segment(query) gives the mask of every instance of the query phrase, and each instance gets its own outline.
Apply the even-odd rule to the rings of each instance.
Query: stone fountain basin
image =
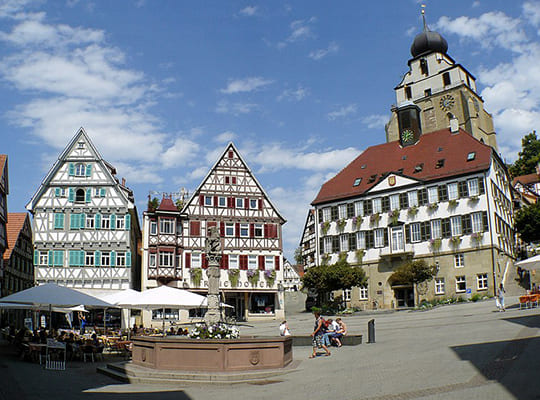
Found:
[[[241,371],[284,368],[293,361],[292,337],[243,337],[236,339],[193,339],[182,337],[155,337],[137,336],[132,338],[133,345],[132,364],[159,370],[200,371]]]

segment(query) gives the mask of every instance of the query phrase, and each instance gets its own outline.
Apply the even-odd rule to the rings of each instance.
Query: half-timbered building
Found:
[[[8,213],[7,236],[8,242],[8,246],[4,255],[4,271],[2,279],[2,286],[5,288],[4,295],[8,295],[34,286],[33,246],[31,225],[28,213]]]
[[[300,252],[302,259],[302,264],[304,268],[309,268],[315,265],[316,246],[315,243],[316,239],[315,230],[315,209],[310,209],[307,216],[300,244]]]
[[[283,273],[283,261],[281,227],[285,221],[260,184],[234,145],[230,143],[198,187],[180,211],[170,197],[164,197],[157,209],[150,209],[144,215],[143,267],[143,287],[150,288],[162,283],[202,293],[207,292],[208,280],[205,271],[208,265],[204,251],[208,228],[212,226],[218,227],[222,241],[220,288],[224,301],[233,306],[238,319],[271,318],[280,318],[284,316],[282,287]]]
[[[3,273],[4,268],[3,265],[3,256],[7,246],[7,231],[6,229],[8,213],[7,204],[7,196],[9,192],[8,169],[8,156],[0,154],[0,277]],[[5,294],[4,288],[0,283],[0,296],[4,296]]]
[[[33,217],[35,278],[38,283],[52,282],[66,286],[84,290],[96,294],[130,288],[140,289],[139,257],[136,244],[140,241],[140,228],[133,193],[125,184],[124,180],[120,183],[116,177],[116,169],[103,159],[82,127],[68,144],[48,173],[27,206]]]

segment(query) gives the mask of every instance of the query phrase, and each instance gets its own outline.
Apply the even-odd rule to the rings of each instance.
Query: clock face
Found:
[[[413,131],[409,129],[406,129],[402,131],[401,135],[402,143],[411,143],[414,139],[414,135]]]
[[[454,98],[450,95],[444,95],[440,100],[439,105],[442,110],[447,111],[448,111],[454,106],[455,102]]]

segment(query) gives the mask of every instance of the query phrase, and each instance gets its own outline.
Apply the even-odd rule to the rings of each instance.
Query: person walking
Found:
[[[324,342],[324,336],[325,330],[323,322],[319,312],[314,312],[315,322],[314,326],[314,330],[311,335],[313,339],[312,340],[313,351],[309,358],[315,358],[317,355],[317,348],[323,348],[326,352],[325,356],[330,356],[331,354]]]
[[[505,291],[504,287],[502,283],[500,283],[497,296],[498,300],[498,302],[499,312],[503,312],[505,311],[504,296]]]

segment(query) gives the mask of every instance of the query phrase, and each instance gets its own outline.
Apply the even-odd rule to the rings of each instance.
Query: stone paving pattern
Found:
[[[513,305],[504,313],[496,312],[494,300],[444,306],[425,311],[376,312],[344,317],[350,332],[364,334],[364,344],[332,349],[332,356],[308,359],[311,349],[307,347],[294,347],[294,357],[299,366],[294,372],[258,383],[227,385],[209,385],[191,384],[164,387],[136,384],[121,384],[94,371],[101,363],[69,362],[67,371],[44,371],[39,365],[17,360],[7,346],[0,346],[0,400],[55,399],[194,399],[232,400],[293,398],[297,400],[359,399],[382,400],[416,399],[540,399],[540,308],[518,310],[516,298],[507,298],[507,304]],[[286,316],[293,334],[310,334],[314,318],[305,312]],[[278,321],[245,324],[241,326],[241,335],[278,335]],[[376,344],[367,344],[367,322],[375,318],[376,330]]]

